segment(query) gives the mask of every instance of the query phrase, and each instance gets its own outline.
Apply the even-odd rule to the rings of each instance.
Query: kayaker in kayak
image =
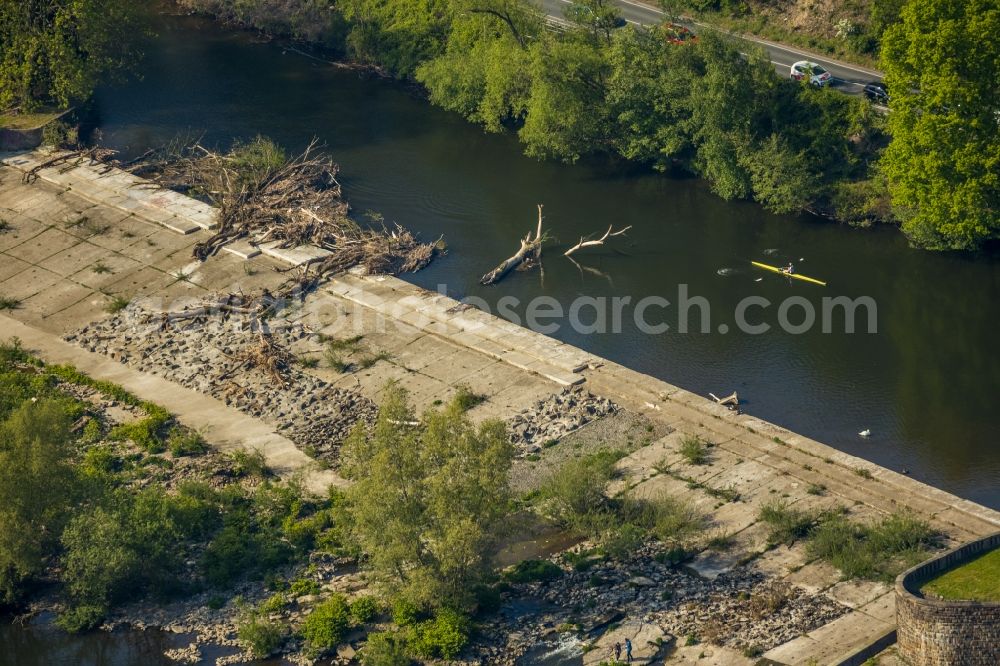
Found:
[[[790,263],[786,267],[782,269],[782,272],[788,275],[792,275],[794,272],[794,266],[792,262],[788,262]]]

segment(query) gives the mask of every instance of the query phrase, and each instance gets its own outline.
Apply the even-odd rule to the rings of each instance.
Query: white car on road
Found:
[[[807,77],[810,83],[817,86],[825,86],[832,82],[832,75],[828,71],[818,64],[807,61],[800,61],[795,63],[791,66],[790,77],[795,80],[800,81]]]

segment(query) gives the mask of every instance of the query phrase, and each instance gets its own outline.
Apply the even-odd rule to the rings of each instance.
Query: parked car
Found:
[[[662,27],[666,40],[673,44],[692,44],[698,42],[698,36],[686,27],[675,23],[665,23]]]
[[[791,66],[790,77],[794,80],[800,81],[807,78],[812,85],[820,86],[825,86],[832,82],[832,75],[820,65],[807,61],[800,61],[795,63]]]
[[[872,82],[864,85],[863,93],[866,98],[875,103],[883,105],[887,105],[889,101],[889,93],[885,84],[881,82]]]

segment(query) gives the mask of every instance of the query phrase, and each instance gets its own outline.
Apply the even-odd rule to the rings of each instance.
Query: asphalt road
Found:
[[[882,80],[882,72],[826,58],[817,54],[760,39],[739,35],[742,40],[757,43],[765,49],[778,74],[785,77],[789,76],[791,64],[801,60],[808,60],[819,64],[831,72],[834,78],[831,86],[849,94],[860,94],[865,83]],[[632,0],[612,0],[619,8],[624,19],[630,23],[641,26],[659,24],[663,19],[664,13],[655,7]],[[565,8],[571,4],[571,0],[538,0],[546,14],[558,23],[565,23]],[[711,26],[697,23],[680,22],[693,31]]]

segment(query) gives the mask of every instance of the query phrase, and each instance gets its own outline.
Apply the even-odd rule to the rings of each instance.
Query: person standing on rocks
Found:
[[[620,642],[616,641],[613,648],[614,654],[614,660],[616,664],[620,661],[622,646]]]
[[[630,639],[626,638],[625,641],[626,663],[633,663],[632,650],[632,644]]]

